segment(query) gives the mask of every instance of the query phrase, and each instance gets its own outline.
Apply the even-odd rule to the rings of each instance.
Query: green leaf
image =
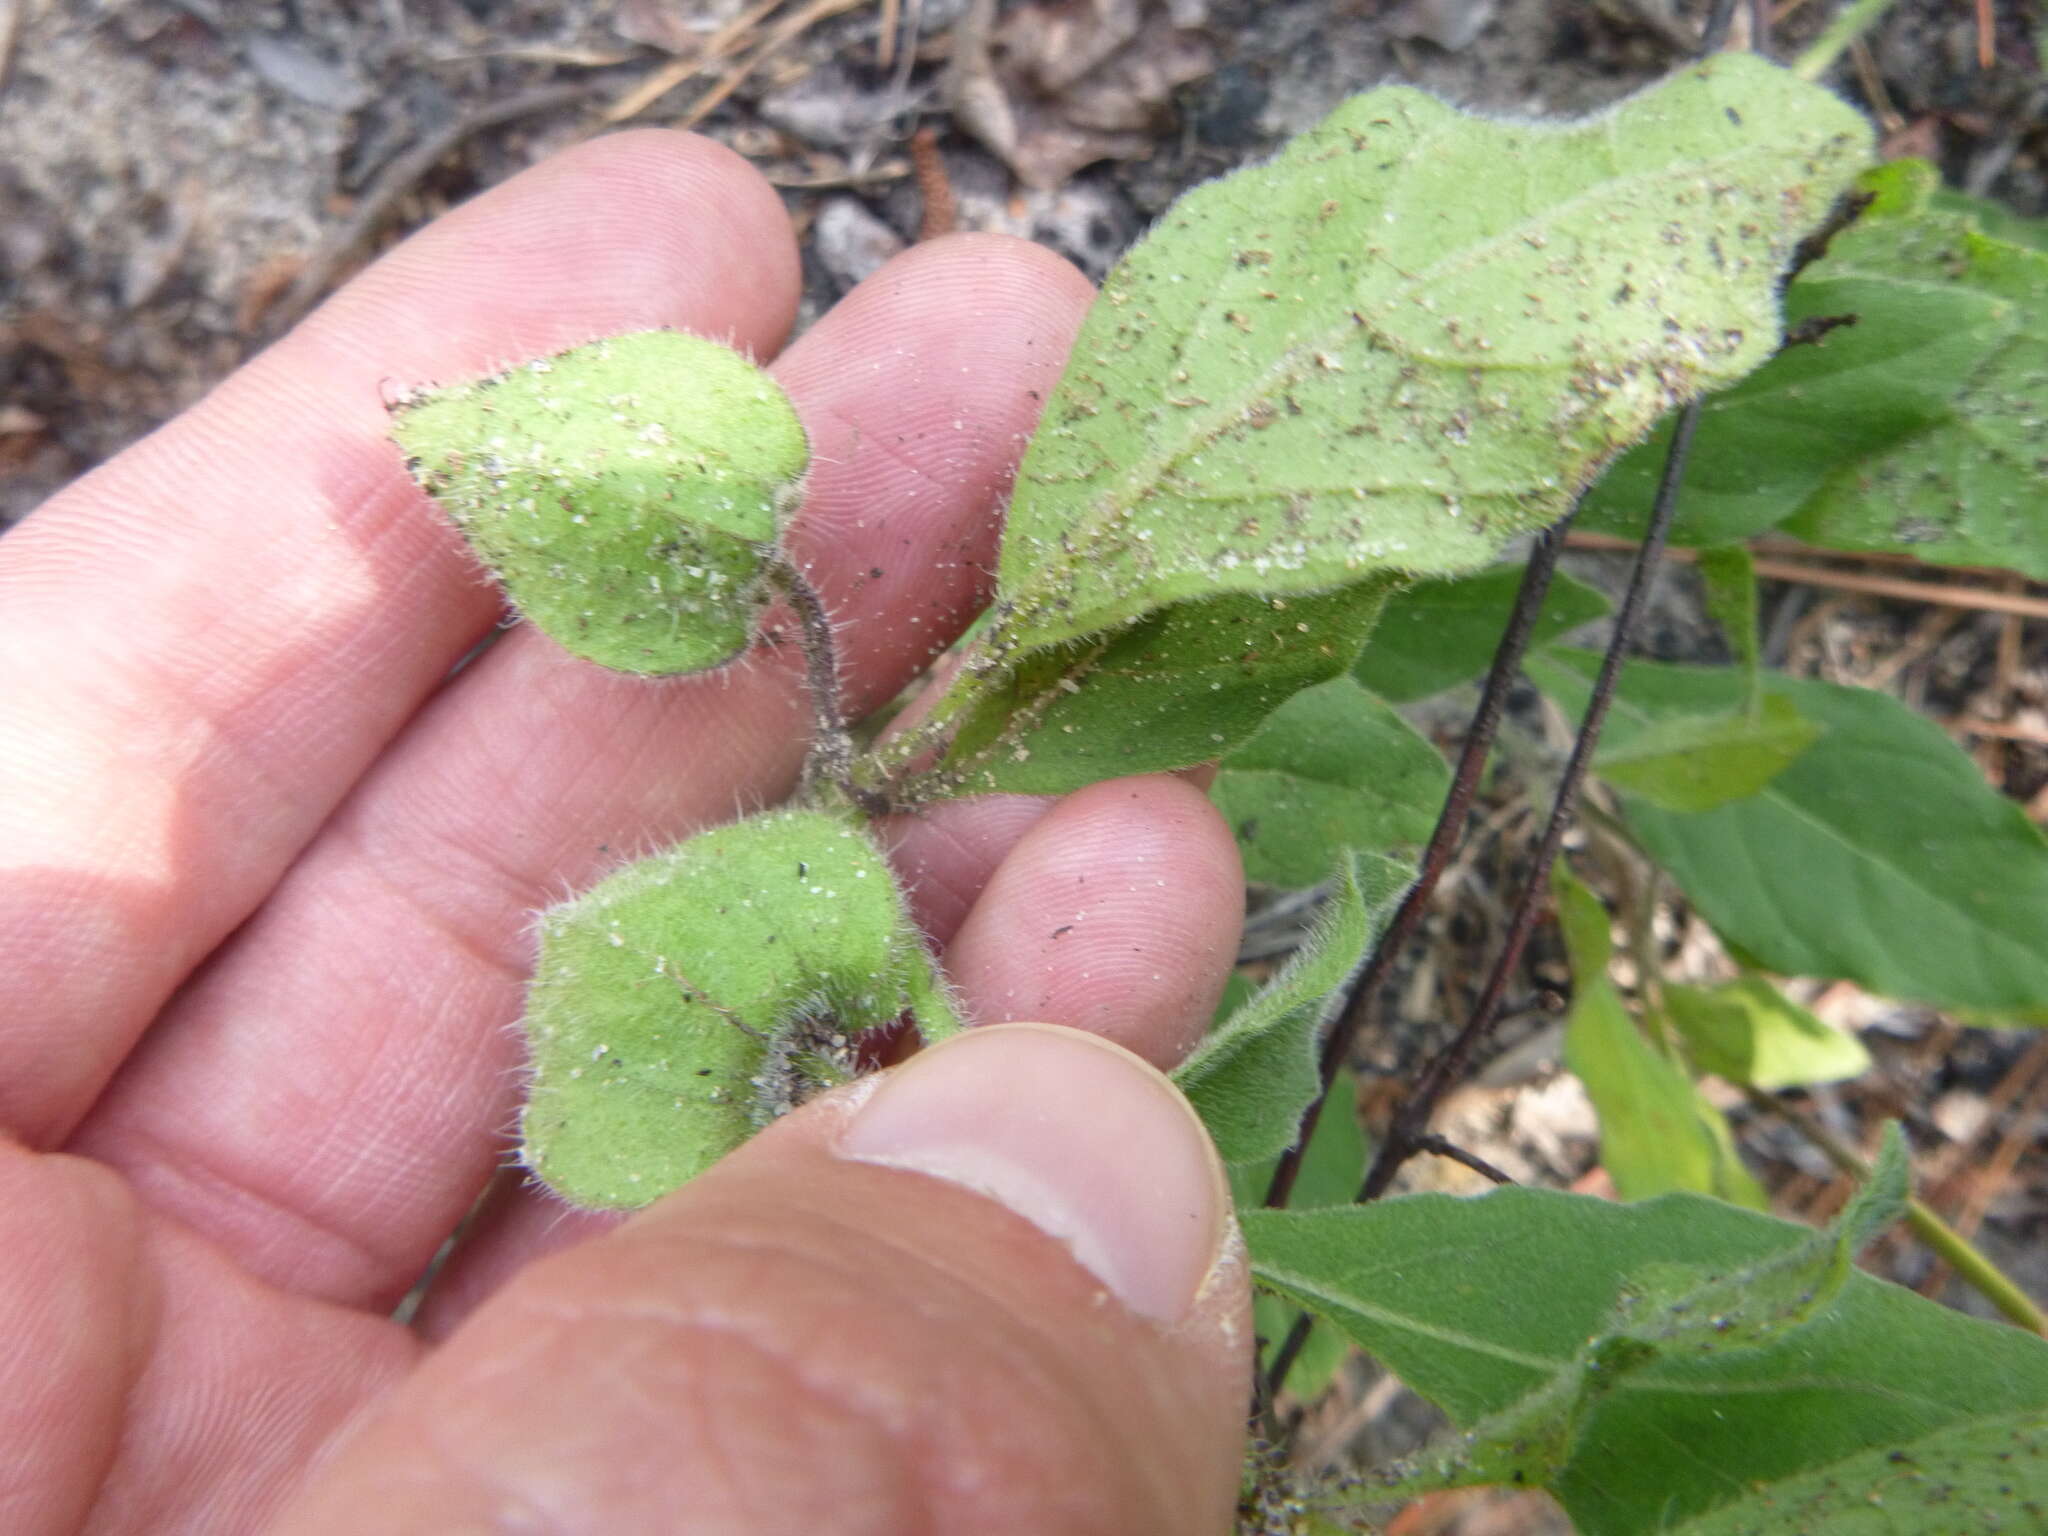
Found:
[[[1755,712],[1667,717],[1606,739],[1595,761],[1595,771],[1617,787],[1669,812],[1698,812],[1755,795],[1811,747],[1823,728],[1800,715],[1794,703],[1779,695],[1762,696]]]
[[[1757,794],[1696,815],[1669,812],[1637,799],[1625,806],[1631,831],[1718,932],[1761,968],[1781,974],[1848,979],[1876,994],[1986,1010],[2030,1010],[2048,1005],[2048,844],[2019,808],[1990,789],[1976,766],[1939,728],[1880,692],[1771,675],[1765,685],[1826,730],[1811,748]],[[1624,669],[1611,721],[1641,726],[1664,718],[1733,708],[1741,685],[1731,670],[1632,663]],[[1598,657],[1554,649],[1531,661],[1530,676],[1574,715],[1582,710]]]
[[[1396,704],[1414,701],[1462,684],[1486,671],[1505,630],[1522,575],[1521,566],[1494,567],[1469,576],[1424,580],[1392,595],[1352,674],[1356,679],[1384,699]],[[1607,613],[1611,607],[1600,591],[1560,571],[1555,573],[1529,637],[1532,649]]]
[[[1357,1110],[1357,1082],[1350,1070],[1339,1069],[1305,1150],[1291,1192],[1290,1207],[1298,1210],[1347,1205],[1355,1199],[1363,1178],[1369,1149]],[[1312,1331],[1291,1366],[1284,1386],[1301,1401],[1310,1401],[1322,1395],[1351,1349],[1340,1331],[1327,1328]],[[1229,1168],[1233,1198],[1239,1210],[1259,1207],[1277,1164],[1277,1158]],[[1254,1297],[1254,1331],[1269,1348],[1277,1346],[1292,1326],[1295,1310],[1271,1295]]]
[[[1679,1190],[1709,1194],[1757,1209],[1766,1209],[1769,1201],[1735,1155],[1733,1139],[1719,1110],[1705,1101],[1683,1068],[1646,1042],[1606,973],[1611,948],[1608,914],[1597,898],[1560,865],[1551,879],[1573,975],[1573,999],[1565,1030],[1565,1064],[1584,1084],[1601,1122],[1601,1159],[1623,1200],[1640,1200]]]
[[[1744,545],[1716,545],[1700,551],[1697,563],[1707,612],[1721,630],[1744,681],[1744,712],[1755,715],[1760,705],[1760,637],[1758,629],[1759,601],[1753,557]]]
[[[1762,976],[1748,975],[1713,988],[1695,988],[1667,982],[1662,990],[1665,1010],[1698,1067],[1734,1083],[1772,1091],[1858,1077],[1870,1067],[1869,1054],[1856,1037],[1831,1027],[1791,1001]]]
[[[1901,1136],[1893,1123],[1872,1176],[1831,1228],[1755,1263],[1719,1274],[1693,1264],[1654,1263],[1628,1276],[1605,1327],[1584,1344],[1571,1362],[1541,1387],[1421,1458],[1421,1470],[1399,1479],[1403,1493],[1478,1484],[1553,1485],[1569,1472],[1588,1412],[1632,1375],[1661,1359],[1695,1360],[1768,1346],[1818,1315],[1839,1297],[1860,1247],[1906,1209],[1907,1163]]]
[[[1939,418],[1889,451],[1839,469],[1782,524],[1788,532],[1810,543],[1845,549],[1908,550],[1918,559],[1942,563],[2006,566],[2038,578],[2048,578],[2048,533],[2039,512],[2048,486],[2048,453],[2044,453],[2044,423],[2048,423],[2048,252],[2007,243],[1970,230],[1966,222],[1930,213],[1911,220],[1882,221],[1844,237],[1845,248],[1830,260],[1841,268],[1904,287],[1966,295],[2001,321]]]
[[[1980,1323],[1841,1265],[1841,1290],[1828,1302],[1842,1244],[1854,1245],[1892,1198],[1882,1189],[1820,1250],[1811,1230],[1688,1194],[1631,1206],[1536,1190],[1502,1189],[1480,1197],[1408,1196],[1342,1211],[1242,1213],[1257,1281],[1328,1318],[1468,1429],[1545,1389],[1584,1358],[1627,1365],[1616,1384],[1586,1408],[1552,1488],[1584,1536],[1637,1536],[1737,1502],[1875,1447],[1894,1447],[1992,1416],[2048,1409],[2048,1344],[2009,1327]],[[1724,1331],[1688,1294],[1733,1298],[1737,1323]],[[1640,1343],[1587,1350],[1587,1342],[1658,1331],[1653,1359],[1635,1359]],[[1639,1299],[1617,1330],[1617,1307],[1626,1289]],[[1675,1307],[1702,1325],[1673,1327]],[[1725,1331],[1746,1347],[1717,1348]],[[1810,1305],[1798,1299],[1821,1276]]]
[[[1171,1075],[1200,1114],[1227,1166],[1271,1160],[1293,1144],[1302,1114],[1320,1087],[1317,1056],[1322,1030],[1346,985],[1413,878],[1413,868],[1386,858],[1346,854],[1339,862],[1339,883],[1313,936],[1271,983],[1213,1031]]]
[[[627,673],[675,674],[716,666],[744,650],[770,594],[766,558],[799,494],[809,449],[791,404],[771,379],[732,350],[681,332],[648,331],[600,341],[469,384],[418,394],[394,407],[391,428],[420,484],[457,523],[523,614],[571,653]]]
[[[1345,676],[1295,694],[1247,741],[1223,759],[1210,795],[1236,833],[1248,879],[1284,886],[1305,887],[1327,877],[1334,850],[1401,853],[1427,840],[1442,805],[1450,774],[1441,754],[1390,708]]]
[[[1198,594],[1325,590],[1380,571],[1450,574],[1482,566],[1515,536],[1557,520],[1602,465],[1675,403],[1738,378],[1770,357],[1778,339],[1777,278],[1796,240],[1823,215],[1869,152],[1869,127],[1835,97],[1747,56],[1719,55],[1587,122],[1554,127],[1475,119],[1409,88],[1381,88],[1352,99],[1270,162],[1195,189],[1109,276],[1019,472],[997,575],[1003,643],[1019,649],[1069,641]]]
[[[1707,401],[1672,538],[1683,544],[1725,544],[1777,525],[1816,544],[1911,552],[1931,561],[2001,565],[2048,575],[2048,538],[2036,513],[2043,491],[2041,425],[2048,394],[2048,254],[1974,231],[1971,220],[1930,205],[1936,174],[1921,162],[1893,162],[1864,177],[1878,203],[1793,284],[1785,300],[1788,326],[1825,316],[1854,315],[1857,323],[1785,352],[1743,382]],[[1633,535],[1641,530],[1669,438],[1669,422],[1622,459],[1585,500],[1579,526]]]
[[[1926,205],[1930,210],[1964,218],[1975,228],[1996,239],[2048,252],[2048,219],[2024,216],[2001,203],[1937,184],[1928,191]],[[1915,161],[1908,164],[1919,168],[1927,163]],[[1927,166],[1928,171],[1938,176],[1933,167]]]
[[[1937,1532],[2042,1530],[2048,1474],[2048,1412],[2035,1406],[1960,1422],[1917,1437],[1903,1436],[1770,1484],[1670,1530],[1673,1536],[1922,1536]]]
[[[1334,593],[1274,598],[1234,595],[1178,604],[1136,625],[1028,653],[993,686],[983,683],[957,729],[941,772],[916,781],[919,796],[1000,792],[1058,795],[1110,777],[1183,767],[1217,758],[1250,737],[1275,709],[1300,690],[1347,672],[1385,600],[1387,582],[1367,582]]]
[[[850,1073],[856,1033],[890,1023],[929,989],[930,965],[882,853],[862,830],[833,816],[784,810],[701,833],[663,854],[631,864],[585,894],[542,914],[540,954],[524,1020],[533,1055],[531,1088],[523,1117],[523,1160],[557,1193],[580,1206],[641,1206],[687,1181],[801,1099]]]

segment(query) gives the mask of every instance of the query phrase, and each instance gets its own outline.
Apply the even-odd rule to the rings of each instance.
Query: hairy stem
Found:
[[[1346,1000],[1323,1043],[1319,1065],[1321,1089],[1304,1114],[1294,1142],[1278,1163],[1262,1202],[1269,1208],[1285,1207],[1300,1169],[1301,1161],[1334,1079],[1368,1020],[1391,967],[1413,935],[1465,831],[1476,791],[1537,616],[1541,611],[1571,519],[1569,515],[1535,541],[1510,617],[1491,663],[1478,706],[1457,760],[1446,798],[1421,859],[1418,875],[1367,961],[1348,989]]]
[[[799,624],[805,664],[805,683],[813,718],[813,738],[802,774],[806,785],[827,784],[837,788],[869,815],[885,813],[889,803],[854,783],[855,748],[840,702],[838,657],[830,620],[820,595],[790,557],[778,550],[770,559],[769,578],[787,598]]]
[[[1586,711],[1553,799],[1548,820],[1534,854],[1530,875],[1515,908],[1500,953],[1462,1030],[1427,1066],[1381,1140],[1358,1196],[1361,1203],[1381,1197],[1391,1185],[1400,1168],[1424,1147],[1428,1124],[1443,1093],[1466,1069],[1475,1050],[1494,1028],[1506,990],[1537,921],[1547,891],[1550,868],[1557,856],[1612,699],[1622,659],[1638,623],[1676,507],[1685,464],[1703,410],[1695,398],[1678,417],[1647,529]],[[1313,1327],[1313,1314],[1302,1313],[1277,1352],[1263,1382],[1267,1397],[1275,1396]]]

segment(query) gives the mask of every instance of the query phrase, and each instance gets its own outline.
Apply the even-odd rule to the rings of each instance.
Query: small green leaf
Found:
[[[1226,1165],[1270,1161],[1293,1143],[1302,1114],[1320,1087],[1317,1059],[1321,1033],[1344,988],[1413,878],[1413,868],[1382,857],[1347,855],[1339,862],[1339,884],[1315,933],[1278,976],[1214,1031],[1171,1075],[1199,1112]]]
[[[1388,583],[1381,580],[1321,595],[1270,598],[1234,595],[1179,604],[1133,626],[1025,654],[996,687],[983,686],[958,727],[941,773],[918,781],[916,794],[1063,793],[1110,777],[1184,767],[1217,758],[1250,737],[1276,708],[1301,689],[1341,675],[1351,666],[1384,601]]]
[[[1391,597],[1352,674],[1361,684],[1393,704],[1407,703],[1453,688],[1485,672],[1505,630],[1523,572],[1519,566],[1499,566],[1468,576],[1420,581]],[[1598,590],[1560,571],[1554,573],[1528,642],[1532,650],[1610,611],[1609,603]]]
[[[852,1036],[895,1020],[929,986],[929,963],[883,855],[862,830],[832,815],[784,810],[701,833],[663,854],[631,864],[584,895],[542,914],[540,954],[524,1020],[533,1055],[531,1089],[523,1117],[523,1160],[556,1192],[579,1206],[641,1206],[687,1181],[810,1093],[851,1069]]]
[[[1791,1001],[1762,976],[1746,975],[1730,983],[1703,989],[1667,982],[1662,990],[1665,1010],[1698,1067],[1738,1084],[1774,1091],[1858,1077],[1870,1067],[1869,1054],[1856,1037],[1831,1027]]]
[[[1820,736],[1822,727],[1800,715],[1792,701],[1780,695],[1761,696],[1755,712],[1667,717],[1639,727],[1626,724],[1605,741],[1595,761],[1595,772],[1619,788],[1669,812],[1699,812],[1755,795],[1802,755]]]
[[[1336,849],[1401,854],[1427,840],[1443,801],[1450,773],[1440,753],[1392,710],[1346,676],[1303,691],[1281,706],[1248,741],[1224,757],[1210,794],[1236,833],[1248,879],[1284,886],[1307,887],[1326,877]]]
[[[1337,1211],[1241,1213],[1257,1282],[1328,1318],[1466,1429],[1556,1387],[1557,1378],[1596,1361],[1618,1379],[1583,1402],[1566,1459],[1549,1483],[1583,1536],[1639,1536],[1750,1498],[1874,1448],[1905,1446],[1953,1427],[2048,1408],[2048,1344],[2008,1327],[1978,1322],[1851,1269],[1840,1256],[1857,1248],[1903,1197],[1902,1166],[1874,1181],[1853,1215],[1828,1235],[1688,1194],[1630,1206],[1536,1190],[1502,1189],[1474,1199],[1415,1195]],[[1625,1291],[1636,1297],[1628,1314],[1616,1312]]]
[[[1190,192],[1108,277],[1019,471],[997,577],[1005,649],[1059,644],[1215,591],[1322,591],[1380,572],[1451,574],[1483,565],[1515,536],[1557,520],[1606,461],[1684,398],[1737,379],[1770,357],[1778,338],[1777,279],[1796,240],[1820,220],[1869,152],[1870,128],[1841,101],[1749,56],[1722,54],[1584,123],[1553,126],[1480,120],[1405,87],[1356,96],[1270,161]]]
[[[1551,880],[1573,975],[1573,1001],[1565,1027],[1565,1065],[1583,1082],[1601,1123],[1601,1159],[1623,1200],[1640,1200],[1679,1190],[1713,1195],[1756,1209],[1767,1209],[1768,1199],[1734,1154],[1733,1140],[1719,1111],[1705,1101],[1682,1067],[1646,1042],[1606,973],[1611,948],[1608,915],[1598,899],[1560,865]]]
[[[455,521],[522,613],[571,653],[627,673],[674,674],[715,667],[743,650],[769,597],[765,559],[798,495],[809,449],[792,406],[772,380],[733,351],[699,337],[651,330],[600,341],[469,384],[417,395],[393,408],[392,430],[418,481]]]
[[[1625,805],[1630,830],[1709,922],[1757,968],[1787,975],[1848,979],[1879,995],[2024,1015],[2048,1003],[2048,843],[2018,807],[1988,787],[1977,765],[1936,726],[1889,696],[1870,690],[1767,675],[1765,688],[1826,729],[1818,741],[1757,794],[1696,815],[1670,812],[1636,798]],[[1625,726],[1737,707],[1741,680],[1729,669],[1633,663],[1624,668],[1610,724]],[[1574,716],[1583,708],[1598,657],[1555,648],[1530,661],[1530,676]]]

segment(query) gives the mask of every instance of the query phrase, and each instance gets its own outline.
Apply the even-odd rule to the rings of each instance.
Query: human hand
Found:
[[[889,1075],[806,1105],[692,1186],[629,1221],[575,1215],[508,1181],[483,1205],[410,1328],[388,1315],[492,1178],[518,1098],[518,1018],[532,911],[636,852],[787,792],[804,749],[798,660],[763,648],[728,673],[655,685],[598,672],[521,628],[448,677],[500,614],[452,531],[408,482],[384,431],[386,389],[467,376],[616,331],[673,324],[772,356],[794,315],[798,263],[776,195],[736,158],[706,141],[642,132],[595,141],[525,174],[413,239],[195,408],[0,539],[0,1378],[0,1527],[12,1533],[428,1530],[1199,1533],[1227,1524],[1248,1371],[1243,1282],[1214,1158],[1182,1101],[1128,1055],[1064,1030],[974,1032]],[[860,288],[775,363],[812,436],[810,496],[791,542],[840,621],[845,687],[856,714],[895,694],[985,599],[1002,490],[1090,295],[1070,267],[1024,243],[959,237],[914,249]],[[975,1017],[1070,1024],[1166,1064],[1198,1035],[1229,964],[1240,890],[1233,846],[1203,797],[1178,778],[1104,784],[1060,802],[962,802],[892,827],[915,904]]]

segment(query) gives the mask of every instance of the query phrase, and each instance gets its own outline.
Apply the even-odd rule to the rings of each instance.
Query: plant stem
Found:
[[[1977,1290],[2011,1321],[2032,1332],[2048,1338],[2048,1315],[1973,1244],[1916,1197],[1909,1197],[1905,1220],[1922,1243],[1949,1264],[1956,1275]],[[1776,1115],[1793,1125],[1843,1172],[1859,1180],[1869,1177],[1868,1163],[1853,1149],[1812,1116],[1773,1095],[1745,1085],[1743,1092],[1753,1108]]]
[[[1383,1194],[1426,1126],[1440,1096],[1466,1067],[1474,1050],[1493,1027],[1509,981],[1538,918],[1553,863],[1558,854],[1615,691],[1624,652],[1633,637],[1676,505],[1677,492],[1701,413],[1697,398],[1679,415],[1647,531],[1589,702],[1552,802],[1549,818],[1535,851],[1530,878],[1517,903],[1501,951],[1464,1028],[1426,1068],[1417,1087],[1397,1112],[1391,1132],[1382,1142],[1359,1198],[1368,1201]]]
[[[855,751],[839,699],[838,659],[830,620],[819,594],[788,555],[777,551],[770,564],[770,577],[788,599],[799,623],[806,669],[805,682],[813,717],[813,740],[803,768],[806,784],[827,783],[840,789],[856,806],[872,815],[886,810],[888,805],[854,783],[852,773]]]
[[[1320,1089],[1304,1114],[1294,1142],[1276,1166],[1262,1203],[1269,1208],[1285,1207],[1330,1088],[1372,1012],[1388,972],[1412,936],[1465,831],[1476,791],[1531,633],[1546,596],[1571,518],[1570,514],[1537,540],[1525,569],[1509,621],[1490,664],[1479,704],[1457,760],[1445,801],[1421,859],[1417,877],[1358,976],[1350,983],[1343,1008],[1323,1041],[1320,1060]]]
[[[1493,1029],[1508,984],[1537,921],[1549,877],[1613,696],[1622,658],[1638,622],[1676,507],[1678,490],[1703,408],[1697,397],[1678,416],[1649,522],[1589,703],[1552,802],[1550,814],[1500,952],[1469,1018],[1452,1042],[1429,1063],[1383,1137],[1357,1198],[1361,1204],[1383,1196],[1401,1167],[1423,1147],[1429,1121],[1442,1094],[1465,1069],[1475,1049]],[[1263,1380],[1269,1398],[1278,1391],[1313,1326],[1313,1314],[1300,1314]]]
[[[1827,72],[1846,49],[1880,20],[1891,8],[1896,0],[1855,0],[1834,17],[1820,36],[1791,66],[1793,74],[1804,81],[1816,81]]]
[[[915,803],[919,797],[912,789],[916,776],[910,767],[918,758],[944,744],[953,721],[989,694],[1007,675],[1002,653],[988,646],[984,635],[970,641],[944,691],[924,716],[911,725],[875,743],[860,761],[868,787],[863,793],[877,794],[895,808]]]

